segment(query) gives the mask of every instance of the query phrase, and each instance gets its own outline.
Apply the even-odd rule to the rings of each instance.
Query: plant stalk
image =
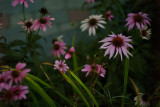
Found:
[[[125,64],[124,77],[124,82],[123,95],[124,97],[126,94],[127,84],[128,80],[128,76],[129,64],[129,59],[126,58]],[[122,102],[121,107],[124,107],[124,104],[125,100],[123,96],[122,98]]]

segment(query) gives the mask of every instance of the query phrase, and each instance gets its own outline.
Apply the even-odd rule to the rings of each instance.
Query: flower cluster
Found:
[[[72,47],[70,48],[68,53],[66,53],[65,59],[68,59],[72,57],[72,55],[75,51],[74,47]]]
[[[136,13],[138,14],[134,13],[129,13],[127,19],[126,18],[127,24],[124,26],[128,26],[128,30],[131,30],[136,24],[136,26],[140,31],[142,39],[144,39],[148,40],[149,39],[151,34],[151,30],[149,29],[147,30],[148,27],[146,26],[151,24],[150,23],[151,19],[149,17],[148,19],[148,14],[140,12]]]
[[[27,86],[23,86],[22,83],[22,79],[23,81],[24,77],[26,77],[28,72],[30,72],[30,69],[25,69],[23,68],[27,65],[24,63],[19,63],[17,64],[15,69],[11,68],[9,71],[5,71],[0,74],[0,101],[3,100],[7,102],[11,101],[15,101],[19,100],[26,99],[26,94],[30,93],[29,92],[28,88]]]
[[[88,72],[86,73],[86,77],[90,74],[88,73],[94,72],[98,74],[102,77],[105,77],[106,70],[99,64],[92,64],[90,65],[87,64],[83,66],[85,67],[80,71],[84,72]]]
[[[56,20],[54,18],[50,18],[50,16],[44,16],[46,17],[41,17],[38,19],[34,21],[33,20],[33,19],[28,20],[30,21],[23,21],[25,22],[21,21],[17,23],[20,24],[22,24],[22,28],[23,28],[28,31],[29,34],[31,31],[35,31],[39,29],[43,29],[44,32],[46,32],[47,28],[46,26],[52,27],[51,24],[50,20]]]

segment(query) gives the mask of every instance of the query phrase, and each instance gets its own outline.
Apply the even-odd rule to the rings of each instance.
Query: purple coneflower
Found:
[[[149,28],[146,26],[144,26],[141,30],[140,28],[140,32],[142,39],[144,39],[149,40],[150,38],[151,33],[151,29],[147,29]]]
[[[149,95],[147,94],[139,93],[140,101],[140,106],[143,107],[149,107],[150,105],[149,99]],[[136,106],[138,103],[138,97],[136,97],[138,96],[134,97],[134,101],[136,101],[135,104]]]
[[[5,100],[8,104],[8,102],[12,102],[14,99],[14,95],[11,88],[12,86],[7,84],[6,85],[1,87],[0,90],[0,95],[1,93],[0,97],[0,101]]]
[[[113,17],[114,17],[111,13],[111,11],[107,11],[109,12],[106,12],[105,16],[107,20],[108,19],[110,22]]]
[[[59,60],[61,61],[56,60],[54,65],[54,69],[58,69],[63,72],[65,73],[69,68],[65,63],[65,60]]]
[[[86,64],[85,66],[84,64],[84,68],[80,71],[84,72],[88,72],[86,74],[86,78],[88,76],[90,72],[94,72],[98,73],[101,77],[105,77],[106,70],[100,65],[98,64],[94,64],[90,65]]]
[[[132,56],[132,54],[126,49],[129,47],[133,49],[133,46],[130,44],[128,43],[133,41],[129,38],[131,37],[127,37],[121,34],[116,35],[112,32],[113,33],[104,39],[98,42],[104,42],[104,44],[99,48],[102,49],[106,49],[104,56],[108,55],[109,54],[110,54],[109,58],[113,58],[111,57],[113,56],[115,51],[116,51],[116,53],[114,57],[116,57],[118,54],[119,53],[121,57],[121,61],[123,59],[122,57],[122,53],[128,58],[129,58],[128,55],[128,54]]]
[[[19,63],[16,65],[16,69],[11,69],[9,72],[8,78],[10,78],[9,86],[10,84],[11,86],[14,80],[17,85],[19,80],[20,84],[21,83],[23,78],[28,75],[26,74],[31,71],[29,70],[31,69],[24,69],[24,68],[26,65],[26,63]]]
[[[127,24],[124,26],[128,26],[128,30],[131,30],[134,26],[135,24],[139,30],[140,29],[144,27],[145,25],[149,24],[150,26],[150,21],[149,23],[150,19],[146,16],[148,16],[148,14],[140,12],[138,14],[134,13],[129,13],[127,19],[126,18]]]
[[[28,8],[28,5],[27,0],[13,0],[12,5],[14,8],[18,3],[23,4],[24,2],[25,7]],[[33,0],[28,0],[33,3],[35,1]]]
[[[40,19],[35,20],[32,26],[33,29],[35,30],[39,29],[43,29],[44,32],[46,32],[47,28],[46,29],[46,25],[50,27],[52,27],[51,24],[50,20],[56,20],[54,18],[50,18],[50,16],[47,16],[43,17],[38,18]]]
[[[73,53],[75,52],[75,48],[73,47],[70,48],[68,53],[66,53],[65,59],[67,59],[71,58]]]
[[[28,87],[26,86],[19,85],[17,86],[13,86],[11,89],[13,93],[14,97],[14,100],[19,100],[26,99],[26,94],[30,93],[29,92]]]
[[[56,56],[60,57],[60,54],[64,55],[66,53],[65,50],[66,49],[67,49],[66,45],[67,44],[62,41],[55,41],[53,45],[51,50],[51,54],[55,55]]]
[[[16,24],[21,24],[23,26],[21,27],[28,31],[29,34],[32,30],[33,32],[33,28],[31,28],[33,24],[33,19],[28,20],[30,21],[24,21],[26,22],[21,21]]]
[[[6,85],[1,87],[0,90],[0,95],[1,93],[0,97],[0,101],[3,100],[5,100],[7,102],[13,101],[16,100],[14,101],[19,100],[26,99],[26,95],[27,93],[28,95],[29,91],[27,86],[18,85],[16,86],[12,86],[7,84]]]
[[[89,17],[89,18],[84,20],[81,22],[82,24],[80,28],[82,29],[82,31],[88,30],[89,31],[89,35],[93,35],[91,34],[96,35],[96,29],[98,29],[98,27],[105,28],[102,24],[106,24],[106,22],[105,22],[103,17],[102,19],[102,15],[92,15],[90,16]]]

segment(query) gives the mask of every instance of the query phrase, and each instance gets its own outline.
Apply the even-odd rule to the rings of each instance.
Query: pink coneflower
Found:
[[[26,99],[26,94],[30,93],[29,92],[28,87],[26,86],[19,85],[17,86],[13,86],[11,89],[13,93],[14,97],[14,100],[19,100]]]
[[[13,0],[12,5],[14,8],[18,3],[23,4],[24,2],[25,7],[28,8],[28,5],[27,0]],[[33,0],[28,0],[33,3],[35,1]]]
[[[28,20],[30,21],[24,21],[26,22],[21,21],[16,24],[20,24],[24,26],[21,27],[28,31],[29,34],[32,30],[33,32],[33,28],[30,27],[33,25],[33,19]]]
[[[134,47],[130,44],[128,43],[133,41],[129,38],[131,37],[127,37],[121,34],[116,35],[112,32],[113,33],[104,39],[98,42],[104,42],[104,44],[99,48],[102,49],[106,49],[104,56],[108,55],[109,54],[110,54],[109,58],[113,58],[111,57],[113,56],[115,51],[116,51],[116,53],[114,57],[116,57],[118,54],[119,53],[121,57],[121,61],[122,59],[122,53],[128,58],[129,58],[128,55],[128,54],[132,56],[132,55],[127,49],[128,47],[132,48]]]
[[[92,3],[90,2],[94,3],[96,1],[94,0],[86,0],[87,3]]]
[[[13,101],[14,99],[14,95],[11,88],[11,85],[6,84],[6,85],[1,87],[0,90],[0,101],[3,100],[5,100],[7,102]]]
[[[86,78],[88,76],[90,72],[94,72],[98,73],[101,77],[105,77],[106,70],[100,65],[98,64],[95,65],[95,64],[90,65],[87,64],[83,66],[85,67],[80,71],[84,72],[88,72],[86,74]]]
[[[55,55],[56,56],[60,57],[60,54],[64,55],[66,53],[65,50],[66,49],[67,49],[66,45],[67,44],[62,41],[55,41],[53,45],[51,50],[51,54]]]
[[[28,75],[26,74],[31,71],[29,70],[31,69],[24,69],[24,68],[26,65],[26,63],[19,63],[16,65],[16,69],[11,69],[8,76],[10,79],[9,85],[10,83],[10,86],[13,82],[14,80],[17,85],[19,80],[20,84],[21,83],[23,78]]]
[[[150,26],[150,21],[149,23],[150,19],[146,16],[148,16],[148,14],[140,12],[138,14],[134,13],[129,13],[127,19],[126,18],[127,24],[124,26],[128,26],[128,30],[131,30],[134,26],[135,24],[139,30],[140,29],[144,27],[145,25],[149,24]]]
[[[82,24],[80,28],[82,29],[82,31],[88,30],[89,31],[89,35],[93,35],[91,34],[96,35],[96,29],[98,29],[98,27],[102,28],[106,28],[101,24],[106,24],[106,22],[105,22],[103,17],[102,19],[102,15],[93,15],[89,16],[89,18],[84,20],[81,22]]]
[[[146,26],[144,26],[141,30],[140,28],[140,32],[142,39],[144,39],[149,40],[150,38],[151,33],[151,29],[147,29],[149,28]]]
[[[61,61],[56,60],[54,65],[54,69],[59,69],[59,70],[64,72],[64,73],[70,68],[65,64],[65,60],[59,60]]]
[[[106,12],[105,16],[107,20],[108,19],[110,22],[113,17],[114,17],[111,13],[111,11],[107,11],[109,12]]]
[[[8,79],[8,72],[2,72],[2,74],[0,74],[0,87],[5,87],[6,84]]]
[[[140,106],[143,107],[150,107],[149,96],[148,94],[139,93],[140,101]],[[138,96],[134,97],[134,101],[136,101],[135,104],[136,106],[138,103],[138,97],[136,97]]]
[[[38,18],[40,19],[35,20],[32,26],[33,29],[35,30],[39,29],[43,29],[44,32],[46,32],[47,28],[46,29],[46,25],[50,27],[52,27],[51,24],[50,20],[56,20],[54,18],[50,18],[50,16],[47,16],[43,17]]]
[[[72,54],[75,52],[75,48],[73,47],[72,46],[69,50],[69,53],[66,53],[65,59],[67,59],[71,58]]]

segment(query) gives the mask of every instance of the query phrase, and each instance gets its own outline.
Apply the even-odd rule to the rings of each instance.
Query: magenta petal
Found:
[[[18,63],[16,66],[16,70],[18,71],[22,69],[26,66],[26,63]]]
[[[43,30],[45,33],[47,29],[45,25],[43,26]]]
[[[139,30],[141,28],[139,23],[137,22],[136,21],[136,25]]]
[[[67,53],[66,54],[65,59],[67,59],[71,58],[71,54]]]
[[[15,0],[12,2],[12,6],[14,7],[20,2],[16,0]]]
[[[129,13],[128,16],[135,16],[135,13]]]
[[[24,74],[25,74],[31,71],[31,69],[24,69],[24,70],[20,72]]]
[[[25,0],[24,3],[24,4],[26,8],[28,8],[28,4]]]
[[[69,51],[69,52],[74,53],[75,52],[75,48],[73,47],[71,47]]]

